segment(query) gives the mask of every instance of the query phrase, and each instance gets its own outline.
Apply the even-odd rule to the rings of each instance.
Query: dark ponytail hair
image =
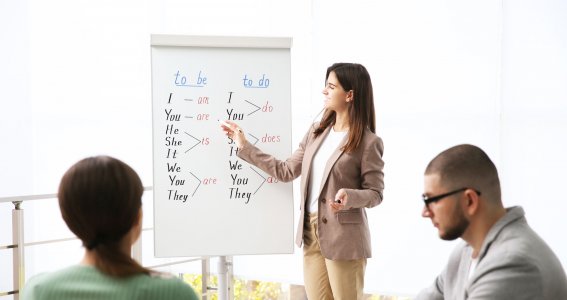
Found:
[[[71,167],[64,175],[61,181],[58,192],[59,204],[62,216],[70,230],[82,241],[84,246],[95,254],[95,267],[104,273],[112,276],[123,277],[141,273],[149,275],[150,271],[139,264],[128,253],[124,253],[124,239],[135,225],[137,224],[142,203],[143,186],[139,177],[132,168],[120,160],[106,156],[97,156],[83,159]]]

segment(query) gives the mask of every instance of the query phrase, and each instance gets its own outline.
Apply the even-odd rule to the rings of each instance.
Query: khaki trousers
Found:
[[[317,213],[310,213],[309,219],[304,228],[304,276],[306,293],[309,300],[325,300],[329,299],[342,300],[346,300],[363,299],[364,276],[366,264],[366,258],[355,260],[334,260],[326,259],[321,253],[318,236],[317,220],[318,216]]]

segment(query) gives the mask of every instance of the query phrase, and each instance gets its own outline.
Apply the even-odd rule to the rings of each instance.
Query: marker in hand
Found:
[[[222,125],[226,127],[232,131],[234,131],[231,126],[231,125],[224,121],[219,119],[216,120]],[[242,130],[239,128],[236,129],[236,130],[241,133],[242,133]]]
[[[333,199],[329,205],[331,209],[334,213],[337,213],[342,210],[345,209],[344,205],[344,201],[340,199],[336,199],[335,197],[334,201]]]
[[[348,195],[345,190],[346,189],[340,189],[338,190],[333,201],[333,205],[334,205],[336,209],[344,209],[348,201]]]

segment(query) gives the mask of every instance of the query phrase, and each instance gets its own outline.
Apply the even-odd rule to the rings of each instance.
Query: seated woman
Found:
[[[22,291],[22,299],[189,299],[194,300],[199,299],[191,287],[173,276],[155,272],[145,268],[136,262],[130,255],[131,247],[141,234],[142,220],[141,198],[143,193],[143,186],[139,177],[133,169],[120,160],[106,156],[98,156],[84,159],[75,164],[66,172],[61,181],[58,194],[60,210],[63,218],[69,228],[82,242],[85,248],[85,254],[81,263],[55,272],[37,275],[28,281]]]

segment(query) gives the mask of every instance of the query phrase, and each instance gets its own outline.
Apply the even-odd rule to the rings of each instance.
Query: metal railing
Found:
[[[13,275],[13,290],[9,291],[0,291],[0,297],[5,296],[13,295],[15,300],[19,300],[19,293],[25,284],[25,248],[38,245],[59,243],[68,241],[77,240],[77,238],[73,237],[31,242],[26,243],[24,237],[24,211],[22,207],[23,202],[34,200],[56,199],[58,194],[44,194],[42,195],[37,195],[6,197],[0,197],[0,203],[7,203],[11,202],[14,206],[12,213],[12,244],[6,245],[0,245],[0,251],[12,249],[13,255],[12,269]],[[219,287],[210,287],[210,257],[204,256],[155,265],[145,267],[153,269],[192,262],[201,261],[202,289],[201,299],[205,300],[210,299],[209,295],[210,291],[225,289],[220,286],[223,283],[227,285],[229,292],[233,276],[231,263],[226,261],[226,257],[220,257],[223,266],[219,266],[219,270],[228,268],[228,274],[219,274],[227,277],[223,279],[219,278],[219,283]],[[142,264],[142,234],[132,248],[132,257]],[[225,299],[232,299],[232,293],[228,293]],[[144,187],[145,192],[152,190],[152,187]],[[152,231],[154,228],[144,228],[143,231]]]

